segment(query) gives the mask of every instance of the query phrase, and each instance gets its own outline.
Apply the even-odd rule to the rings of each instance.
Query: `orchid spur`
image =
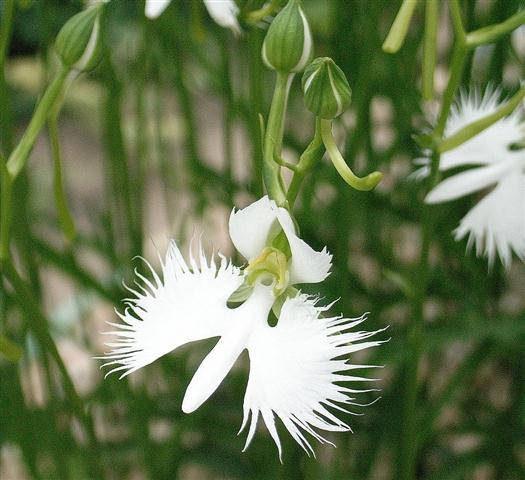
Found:
[[[426,203],[433,204],[456,199],[495,186],[468,213],[454,232],[456,241],[468,236],[468,248],[475,245],[477,255],[485,255],[492,266],[497,254],[506,268],[510,266],[513,251],[522,261],[525,261],[525,151],[521,149],[513,150],[513,146],[522,143],[525,137],[524,125],[521,120],[521,110],[517,109],[511,114],[499,120],[483,131],[456,148],[442,154],[439,166],[441,172],[462,168],[461,172],[455,173],[444,180],[431,190],[425,199]],[[445,129],[445,136],[450,137],[464,127],[495,112],[499,107],[500,92],[489,88],[482,96],[477,89],[469,93],[462,92],[458,102],[453,108]],[[423,167],[414,173],[416,178],[427,177],[430,168],[426,159],[419,159],[418,163],[424,163]]]
[[[204,3],[209,14],[216,23],[222,27],[231,29],[237,35],[241,33],[241,29],[237,17],[239,9],[234,0],[204,0]],[[153,19],[158,17],[168,6],[171,2],[171,0],[146,0],[145,7],[145,13],[147,17]]]
[[[127,300],[126,310],[118,315],[124,323],[109,323],[116,329],[106,333],[117,338],[107,344],[112,350],[103,357],[112,368],[108,373],[121,372],[121,378],[145,366],[186,343],[212,337],[220,337],[216,345],[201,363],[187,388],[182,404],[182,410],[187,413],[195,411],[214,393],[241,353],[246,349],[250,359],[250,372],[244,400],[242,430],[249,424],[245,450],[253,438],[259,416],[261,416],[278,448],[281,459],[282,449],[275,422],[276,414],[297,443],[309,454],[315,453],[304,433],[308,433],[322,443],[331,443],[314,429],[346,432],[351,428],[334,414],[336,410],[348,413],[347,407],[356,404],[353,394],[372,390],[358,390],[341,384],[368,379],[348,374],[354,370],[369,367],[348,363],[348,354],[379,345],[382,341],[368,339],[378,332],[350,331],[366,319],[366,314],[358,318],[331,317],[324,315],[332,305],[320,306],[319,299],[299,292],[288,294],[290,285],[298,283],[316,283],[326,279],[331,265],[331,256],[326,250],[316,251],[298,237],[290,214],[266,196],[247,207],[231,213],[229,224],[231,238],[238,251],[250,262],[242,271],[220,254],[220,264],[213,258],[207,259],[199,247],[198,261],[191,255],[187,264],[175,242],[171,243],[162,268],[162,279],[151,267],[152,281],[137,273],[143,284],[138,291],[130,289],[135,298]],[[251,295],[237,308],[228,308],[228,299],[245,283],[251,284]],[[268,324],[268,316],[277,299],[284,296],[277,324],[274,328]],[[284,250],[274,245],[288,245]]]

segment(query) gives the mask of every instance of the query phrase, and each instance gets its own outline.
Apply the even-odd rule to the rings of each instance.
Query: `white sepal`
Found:
[[[241,29],[237,17],[239,9],[234,0],[203,0],[209,14],[216,23],[221,26],[232,30],[237,35],[241,34]]]
[[[163,11],[167,8],[171,1],[172,0],[146,0],[145,7],[145,16],[151,19],[154,19],[161,15]]]
[[[152,281],[137,272],[136,275],[143,284],[137,283],[137,289],[128,289],[135,297],[125,300],[127,305],[123,313],[117,312],[123,323],[110,323],[116,330],[103,333],[117,337],[113,342],[106,343],[112,350],[101,358],[108,361],[103,366],[115,366],[108,373],[123,371],[121,378],[135,371],[180,346],[189,342],[222,335],[228,329],[231,312],[227,307],[227,298],[242,284],[243,278],[239,270],[230,263],[225,257],[221,256],[220,266],[213,257],[208,263],[199,245],[199,265],[190,254],[190,266],[185,262],[176,244],[172,242],[162,265],[162,280],[151,267]]]
[[[328,276],[331,265],[332,256],[324,249],[318,252],[314,250],[306,243],[297,236],[291,216],[286,209],[278,207],[267,195],[245,208],[231,212],[229,223],[230,235],[236,248],[245,258],[250,259],[256,257],[271,240],[272,235],[277,234],[279,224],[283,230],[289,243],[292,255],[290,262],[290,275],[291,283],[315,283],[320,282]]]
[[[323,281],[330,273],[332,255],[327,252],[326,247],[321,251],[316,251],[296,235],[294,224],[288,211],[283,208],[278,208],[276,214],[279,222],[288,240],[290,247],[292,256],[290,262],[290,284],[305,283],[317,283]]]
[[[269,237],[272,226],[276,220],[276,209],[275,202],[265,196],[244,208],[237,210],[233,209],[230,216],[229,223],[229,231],[231,239],[235,247],[247,260],[258,256],[266,245]]]
[[[496,164],[470,169],[447,178],[440,183],[432,190],[429,193],[424,201],[429,204],[439,203],[459,198],[466,195],[473,193],[497,183],[503,174],[513,166],[508,162],[500,162]]]
[[[250,372],[243,408],[244,414],[241,431],[246,427],[251,416],[245,448],[249,445],[254,435],[258,418],[260,414],[277,446],[281,458],[281,446],[274,419],[274,414],[279,418],[297,443],[309,454],[314,452],[304,433],[308,433],[322,443],[331,443],[315,430],[336,431],[347,431],[351,428],[335,415],[334,411],[341,410],[346,413],[348,405],[355,405],[352,394],[370,390],[357,390],[339,384],[364,379],[353,376],[347,376],[346,372],[362,367],[349,364],[346,357],[352,352],[379,345],[382,341],[365,341],[378,332],[348,331],[366,319],[366,315],[354,320],[338,317],[324,318],[320,315],[329,308],[317,306],[315,300],[302,293],[294,298],[287,299],[282,308],[280,317],[276,326],[271,328],[267,323],[258,323],[251,334],[248,345],[250,360]]]

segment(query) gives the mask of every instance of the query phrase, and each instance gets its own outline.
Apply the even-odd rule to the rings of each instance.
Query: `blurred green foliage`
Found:
[[[282,466],[268,432],[261,428],[247,453],[240,453],[245,440],[235,436],[242,417],[242,399],[247,378],[245,368],[236,369],[203,407],[190,416],[180,411],[182,396],[198,360],[210,349],[210,341],[196,347],[200,357],[185,348],[149,366],[135,379],[97,376],[93,387],[72,397],[52,346],[36,338],[30,327],[35,321],[57,341],[68,339],[93,356],[101,353],[94,344],[100,326],[92,320],[102,304],[105,320],[114,320],[110,309],[126,296],[121,281],[132,281],[132,267],[143,268],[133,257],[144,254],[158,200],[146,202],[152,178],[168,208],[168,216],[182,224],[210,214],[220,204],[226,209],[262,194],[259,113],[267,116],[274,78],[259,59],[264,26],[247,27],[240,39],[211,22],[200,2],[174,1],[155,22],[144,18],[142,1],[111,0],[102,24],[108,50],[103,62],[87,79],[98,88],[94,112],[81,104],[66,101],[61,124],[73,123],[87,135],[96,126],[101,155],[93,159],[104,174],[98,196],[72,206],[73,216],[88,212],[71,244],[61,236],[49,186],[54,171],[44,149],[36,150],[15,189],[16,211],[13,233],[13,252],[20,275],[20,290],[2,278],[0,340],[22,347],[22,359],[15,363],[0,358],[0,472],[9,470],[15,445],[28,478],[40,479],[127,478],[396,479],[404,394],[403,373],[410,359],[405,356],[412,293],[419,280],[417,260],[421,246],[422,185],[406,180],[412,159],[422,155],[411,136],[426,129],[420,90],[421,56],[424,21],[421,7],[417,8],[403,48],[393,56],[380,49],[401,2],[388,0],[305,0],[318,56],[331,56],[347,75],[353,93],[351,111],[336,122],[338,138],[344,139],[346,161],[360,174],[380,169],[386,178],[376,191],[364,194],[349,189],[329,162],[321,162],[305,181],[295,211],[304,238],[317,250],[326,245],[335,257],[333,273],[320,287],[327,300],[340,298],[333,311],[353,315],[370,310],[369,330],[390,325],[390,342],[372,352],[365,362],[385,366],[379,373],[382,399],[348,420],[356,433],[333,435],[338,448],[318,447],[318,459],[309,458],[283,433],[285,456]],[[465,252],[465,242],[455,242],[451,234],[473,199],[437,206],[437,228],[432,242],[429,292],[425,304],[423,355],[417,399],[417,477],[427,479],[525,479],[525,356],[524,266],[517,261],[509,274],[497,266],[488,272],[486,261]],[[49,50],[59,29],[83,4],[78,1],[36,0],[16,9],[6,72],[23,56],[38,57],[47,73],[54,67]],[[504,93],[513,92],[524,69],[525,63],[506,36],[489,48],[470,54],[462,85],[502,84]],[[0,108],[11,113],[3,122],[2,153],[6,158],[19,127],[27,125],[36,96],[8,78]],[[297,78],[292,88],[284,147],[291,157],[303,151],[313,131],[314,118],[304,107]],[[469,31],[503,20],[524,6],[521,0],[462,1],[464,23]],[[218,106],[222,140],[213,153],[222,160],[211,164],[202,149],[207,132],[198,125],[206,101]],[[437,84],[450,62],[450,20],[443,0],[440,22]],[[165,118],[176,111],[177,145],[165,139]],[[241,167],[234,160],[234,138],[240,128],[244,138]],[[82,168],[73,172],[64,157],[66,178],[82,177]],[[54,296],[47,287],[53,274],[61,279]],[[253,10],[264,2],[247,0],[245,9]],[[372,393],[363,396],[363,404],[378,397]],[[169,233],[183,242],[182,230]],[[41,391],[42,401],[35,401],[35,390]],[[235,174],[240,167],[248,176]],[[76,365],[65,363],[71,373]]]

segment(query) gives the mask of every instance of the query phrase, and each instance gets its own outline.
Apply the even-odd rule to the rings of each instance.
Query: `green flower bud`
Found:
[[[297,72],[303,70],[310,60],[313,53],[313,43],[310,28],[306,17],[301,7],[300,0],[290,0],[287,4],[275,18],[270,26],[264,41],[262,49],[262,57],[264,62],[269,68],[286,73]]]
[[[55,42],[55,50],[65,66],[83,71],[88,71],[94,68],[100,60],[102,55],[100,28],[100,15],[102,8],[102,2],[81,12],[69,19],[59,32]]]
[[[351,100],[351,90],[344,73],[335,63],[331,58],[325,57],[315,59],[306,69],[302,78],[302,87],[304,95],[304,100],[308,109],[318,117],[329,120],[336,118],[344,112],[350,104]]]

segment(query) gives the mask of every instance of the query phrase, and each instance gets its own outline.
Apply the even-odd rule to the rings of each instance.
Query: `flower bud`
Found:
[[[287,4],[275,18],[270,26],[264,41],[262,49],[262,56],[263,60],[268,67],[275,70],[286,73],[297,72],[303,70],[310,60],[313,53],[313,45],[311,31],[306,17],[300,5],[300,0],[290,0]]]
[[[103,3],[100,3],[81,12],[69,19],[59,32],[55,42],[55,50],[65,66],[83,71],[88,71],[94,68],[100,60],[102,51],[101,45],[100,24],[100,15]]]
[[[318,117],[329,120],[336,118],[347,109],[351,101],[351,90],[344,73],[335,63],[331,58],[325,57],[315,59],[306,69],[302,78],[302,87],[304,95],[304,100],[308,109]]]

